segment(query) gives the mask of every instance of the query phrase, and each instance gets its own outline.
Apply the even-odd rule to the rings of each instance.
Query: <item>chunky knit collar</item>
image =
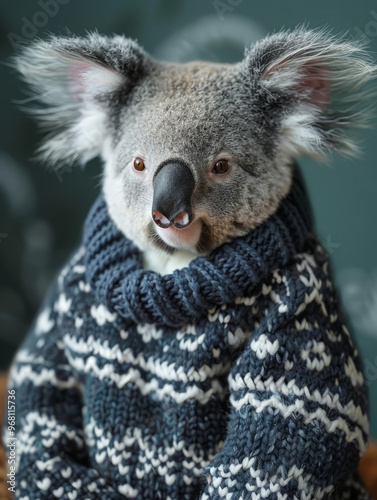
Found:
[[[277,211],[263,223],[246,235],[218,248],[208,257],[198,257],[190,262],[189,266],[164,276],[143,268],[141,252],[116,226],[109,215],[106,203],[102,193],[98,198],[89,212],[84,228],[84,239],[86,267],[87,276],[98,301],[124,318],[132,320],[137,323],[153,323],[159,326],[168,326],[179,327],[203,316],[216,305],[227,304],[248,290],[276,268],[286,264],[293,255],[301,251],[306,238],[312,227],[312,215],[305,188],[297,168],[289,194],[281,202]]]

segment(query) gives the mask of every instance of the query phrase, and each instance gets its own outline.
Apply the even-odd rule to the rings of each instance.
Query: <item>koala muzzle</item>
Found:
[[[155,223],[162,228],[167,228],[172,225],[178,229],[182,229],[188,226],[192,221],[192,210],[191,199],[195,186],[195,180],[188,166],[183,163],[178,161],[164,164],[157,172],[153,180],[154,194],[152,206],[152,216]]]

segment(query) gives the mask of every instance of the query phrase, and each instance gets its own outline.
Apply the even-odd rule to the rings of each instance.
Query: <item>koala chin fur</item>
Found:
[[[322,160],[332,148],[348,156],[359,153],[352,130],[366,125],[371,94],[370,83],[375,75],[375,67],[360,42],[350,42],[320,30],[297,29],[291,32],[280,32],[267,37],[246,50],[244,59],[236,64],[217,64],[206,62],[174,64],[154,60],[135,42],[122,36],[106,37],[94,32],[86,37],[56,37],[34,42],[15,57],[15,64],[33,90],[39,106],[30,110],[51,132],[39,151],[43,159],[56,167],[77,162],[83,164],[99,154],[104,160],[103,188],[110,215],[121,231],[143,251],[144,266],[164,275],[185,266],[198,255],[205,255],[229,240],[246,234],[274,213],[283,197],[289,192],[296,159],[304,154]],[[152,217],[156,173],[166,164],[173,161],[185,164],[194,178],[194,187],[185,205],[192,215],[191,225],[183,229],[157,227]],[[174,187],[165,193],[167,202],[179,203]],[[217,174],[218,161],[229,169]],[[135,159],[145,167],[142,171],[135,170]],[[178,179],[176,189],[182,189]]]

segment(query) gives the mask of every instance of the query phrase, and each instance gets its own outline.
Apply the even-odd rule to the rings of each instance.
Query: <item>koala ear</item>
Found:
[[[26,47],[15,59],[15,65],[33,90],[33,97],[27,101],[38,102],[39,106],[26,109],[40,121],[43,127],[52,131],[39,150],[43,159],[55,165],[68,164],[78,161],[83,164],[101,152],[104,144],[110,133],[108,116],[111,105],[118,108],[126,102],[128,93],[144,74],[148,59],[146,53],[134,42],[122,36],[106,37],[93,33],[84,38],[74,37],[52,37],[45,41],[38,41]]]
[[[258,113],[270,124],[278,127],[278,149],[288,160],[304,154],[316,157],[324,157],[331,147],[345,154],[354,155],[358,153],[358,148],[351,129],[367,125],[370,114],[371,99],[375,94],[369,83],[376,77],[376,68],[360,42],[348,42],[320,31],[309,31],[299,28],[290,33],[282,32],[268,37],[252,47],[246,54],[244,62]]]

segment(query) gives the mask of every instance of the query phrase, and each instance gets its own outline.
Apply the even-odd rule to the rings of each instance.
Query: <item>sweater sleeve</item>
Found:
[[[25,340],[14,361],[10,372],[9,391],[14,394],[15,410],[15,423],[9,427],[5,423],[5,445],[15,443],[15,466],[9,454],[8,463],[15,467],[15,498],[25,500],[64,498],[72,500],[79,499],[119,499],[123,497],[114,491],[89,463],[88,451],[85,444],[82,418],[82,406],[80,386],[65,357],[60,328],[61,315],[68,312],[71,299],[54,284],[34,325]],[[13,424],[12,417],[7,420]]]
[[[200,500],[233,499],[268,499],[272,500],[319,499],[344,499],[363,500],[371,498],[357,475],[358,462],[366,447],[368,436],[367,402],[360,362],[347,330],[340,316],[336,295],[327,274],[328,262],[316,262],[312,255],[295,262],[292,269],[275,273],[270,285],[265,287],[259,298],[264,300],[260,308],[261,313],[255,329],[234,363],[228,379],[230,392],[230,413],[227,435],[222,449],[207,469],[206,485]],[[251,312],[257,315],[256,300]]]

